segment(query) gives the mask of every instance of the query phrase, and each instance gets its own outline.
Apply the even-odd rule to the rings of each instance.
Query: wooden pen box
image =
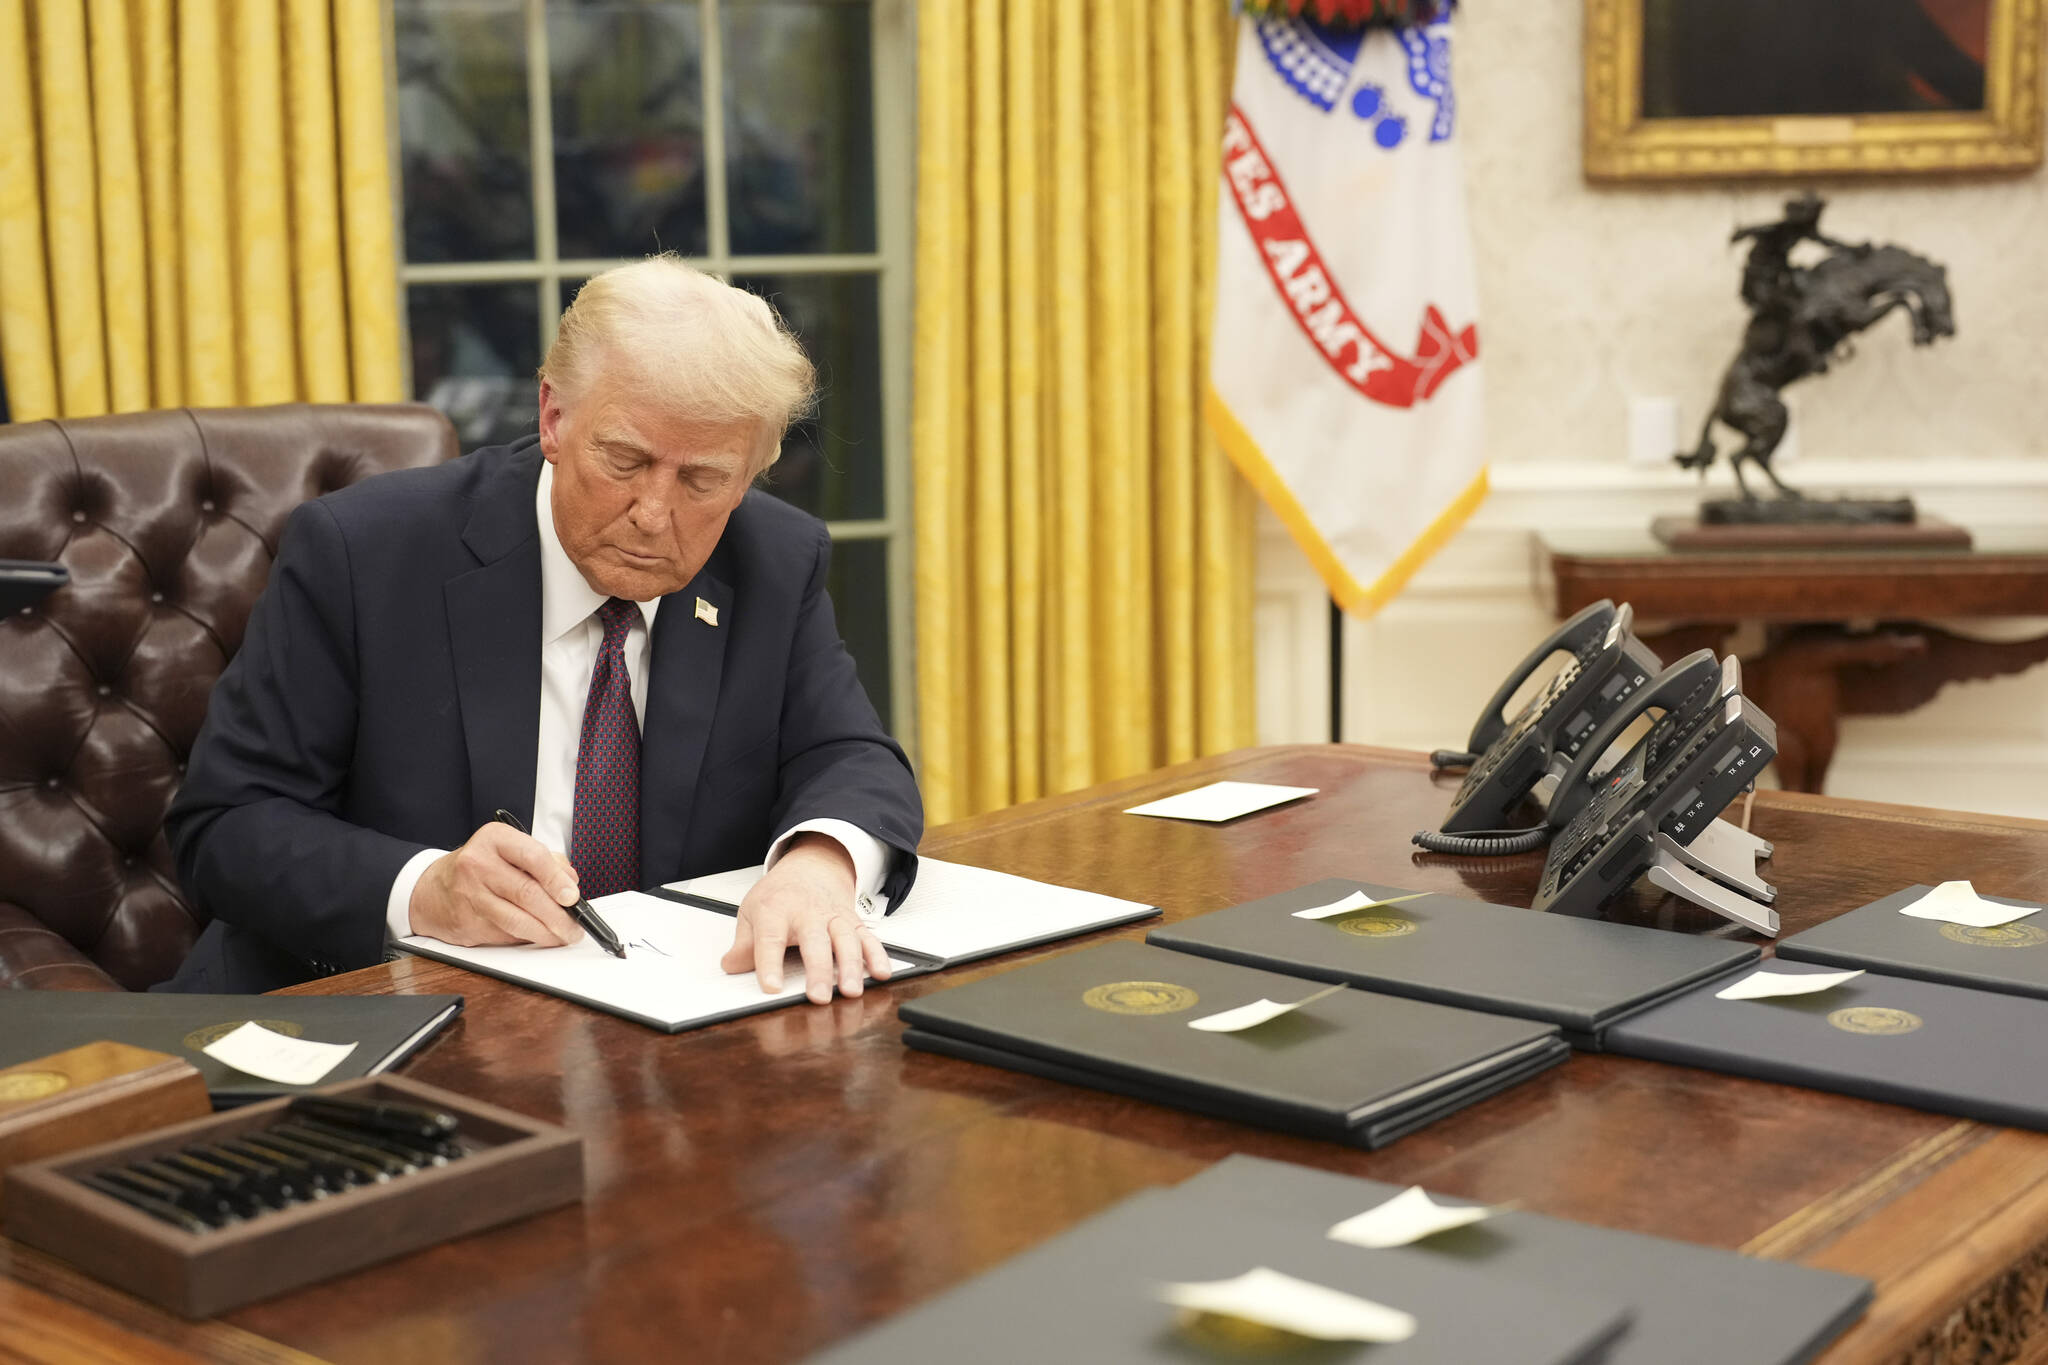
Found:
[[[189,1318],[207,1317],[451,1239],[583,1199],[582,1138],[570,1131],[404,1078],[382,1075],[333,1085],[316,1093],[360,1099],[384,1099],[430,1106],[456,1115],[466,1156],[199,1233],[168,1224],[80,1183],[80,1175],[268,1127],[289,1101],[258,1103],[14,1168],[6,1173],[0,1225],[10,1237],[65,1259],[95,1277]]]

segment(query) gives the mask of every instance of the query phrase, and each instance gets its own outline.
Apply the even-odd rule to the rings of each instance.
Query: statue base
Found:
[[[1706,500],[1700,503],[1698,521],[1704,525],[1912,525],[1916,523],[1916,508],[1911,498],[1877,499],[1782,498],[1760,499],[1727,498]]]
[[[1673,550],[1931,549],[1970,549],[1973,541],[1969,530],[1932,516],[1917,516],[1910,499],[1874,501],[1799,499],[1750,502],[1725,498],[1702,503],[1698,516],[1667,516],[1654,518],[1650,529],[1659,542]],[[1905,518],[1894,519],[1898,508],[1905,508]]]

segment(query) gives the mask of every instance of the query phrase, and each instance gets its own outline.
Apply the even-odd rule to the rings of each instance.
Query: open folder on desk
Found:
[[[964,864],[924,857],[919,859],[917,880],[909,894],[889,914],[864,914],[865,920],[889,951],[916,957],[936,969],[1159,914],[1158,907]],[[668,884],[662,890],[692,904],[732,912],[766,870],[757,866]]]
[[[624,942],[626,958],[612,958],[587,937],[565,947],[502,946],[463,948],[418,935],[397,941],[402,949],[567,998],[673,1033],[798,1002],[806,994],[803,970],[794,952],[787,961],[784,989],[764,994],[754,973],[726,974],[718,964],[733,942],[736,904],[763,873],[758,867],[673,884],[658,893],[625,892],[596,899],[593,906]],[[895,915],[865,917],[889,953],[893,978],[917,975],[960,962],[1158,913],[1158,908],[976,868],[923,859],[916,887]]]

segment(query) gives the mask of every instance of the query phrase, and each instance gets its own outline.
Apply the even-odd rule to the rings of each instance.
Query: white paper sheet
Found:
[[[323,1079],[359,1045],[355,1043],[324,1043],[285,1036],[250,1020],[203,1049],[204,1053],[235,1069],[266,1080],[289,1085],[312,1085]]]
[[[1319,789],[1313,788],[1226,781],[1221,781],[1127,809],[1128,814],[1218,822],[1318,793]]]
[[[1835,972],[1793,974],[1760,969],[1716,993],[1716,998],[1726,1000],[1748,1000],[1818,993],[1859,977],[1865,973],[1860,969]]]
[[[1335,994],[1346,988],[1340,983],[1296,1001],[1285,1003],[1264,999],[1189,1021],[1188,1027],[1207,1032],[1232,1032],[1241,1031],[1277,1018]]]
[[[1902,915],[1980,928],[1998,927],[2036,913],[2040,906],[2011,906],[1981,898],[1969,880],[1943,882],[1899,911]]]
[[[1423,897],[1430,893],[1414,893],[1378,900],[1371,899],[1362,892],[1355,891],[1334,902],[1293,912],[1293,917],[1315,920],[1331,918],[1359,911],[1385,906],[1395,905]]]
[[[1331,1239],[1370,1249],[1381,1249],[1404,1246],[1438,1233],[1482,1221],[1501,1211],[1489,1206],[1454,1207],[1436,1204],[1421,1186],[1412,1186],[1385,1202],[1331,1226],[1326,1235]]]
[[[771,995],[763,992],[754,973],[727,974],[718,965],[734,939],[733,917],[638,892],[624,892],[594,899],[593,906],[620,937],[628,954],[623,960],[610,956],[587,935],[568,945],[556,947],[514,946],[460,947],[416,936],[398,940],[401,947],[425,947],[435,956],[645,1019],[670,1028],[758,1007],[769,1001],[789,1002],[805,994],[805,977],[798,958],[792,952],[786,963],[783,990]],[[892,959],[894,969],[909,970],[910,963]]]
[[[1169,1283],[1158,1286],[1160,1300],[1184,1309],[1239,1318],[1319,1340],[1391,1343],[1407,1340],[1417,1330],[1418,1322],[1412,1314],[1260,1266],[1231,1280],[1196,1283]]]
[[[932,858],[919,858],[917,879],[902,906],[889,915],[867,914],[863,917],[888,949],[929,955],[950,963],[1153,914],[1154,906]],[[670,884],[668,888],[736,906],[765,872],[756,866]]]

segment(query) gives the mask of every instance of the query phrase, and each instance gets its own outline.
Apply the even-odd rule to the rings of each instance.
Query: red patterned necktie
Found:
[[[633,706],[624,649],[631,623],[640,616],[638,604],[615,597],[607,600],[596,613],[604,629],[586,702],[577,761],[569,859],[578,872],[581,893],[589,898],[637,888],[639,873],[638,825],[640,730]]]

